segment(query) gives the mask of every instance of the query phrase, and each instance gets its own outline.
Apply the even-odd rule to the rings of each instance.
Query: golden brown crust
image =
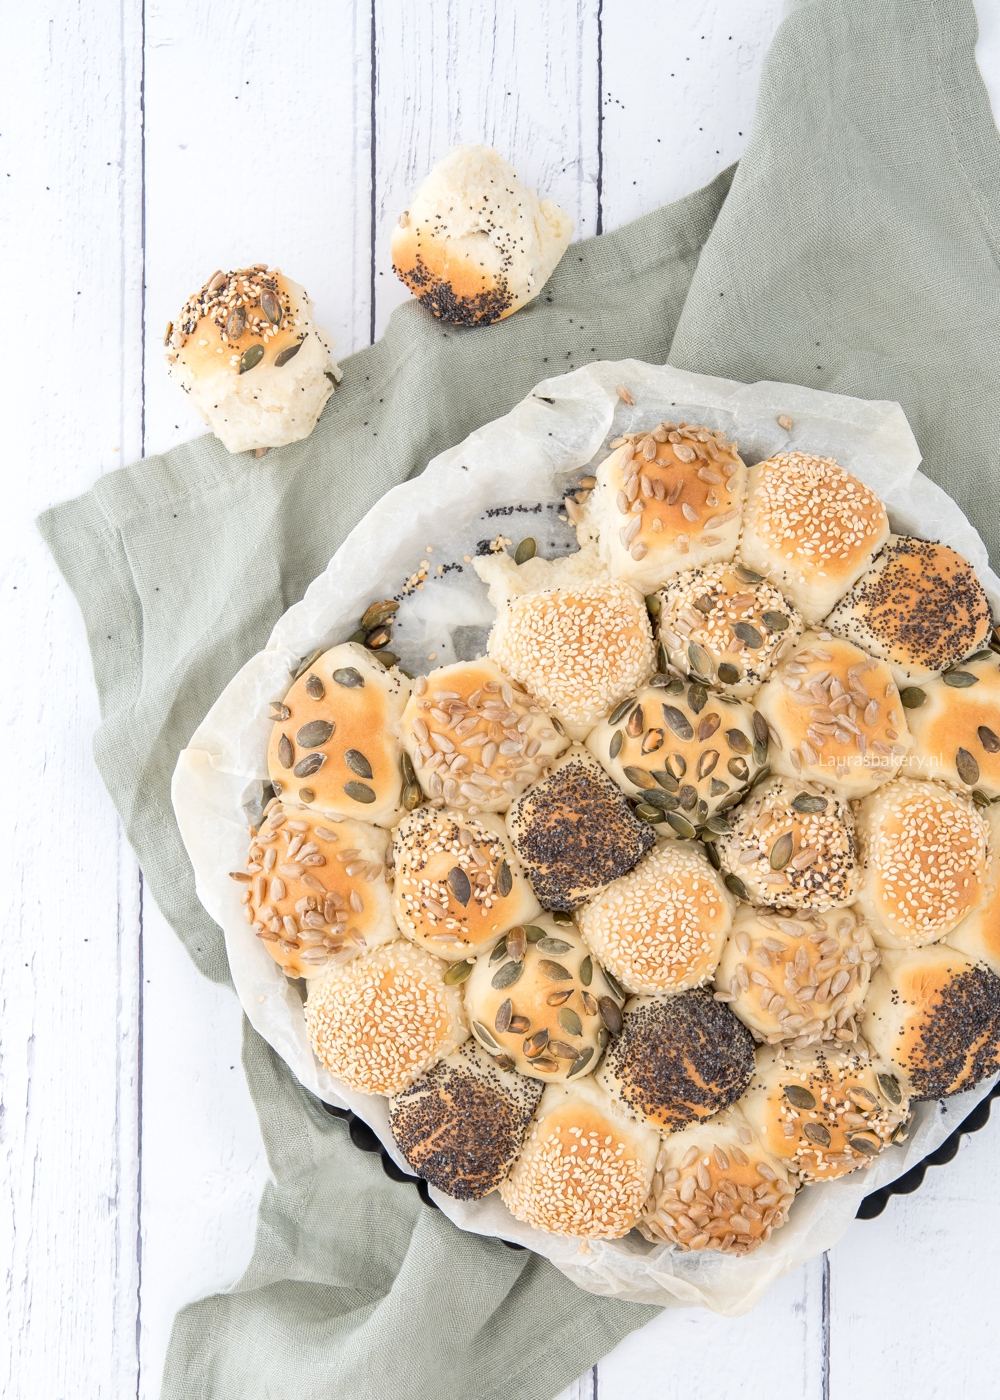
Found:
[[[1000,656],[991,655],[962,663],[955,674],[933,679],[905,693],[904,700],[917,703],[905,712],[915,744],[903,767],[909,777],[939,779],[967,793],[976,789],[992,800],[1000,796]]]
[[[305,334],[300,324],[294,285],[276,269],[268,271],[265,263],[227,273],[218,273],[187,301],[168,331],[168,361],[181,360],[196,373],[215,372],[222,368],[248,372],[260,364],[287,363],[293,358]]]
[[[947,943],[975,960],[985,961],[995,973],[1000,974],[1000,806],[992,805],[984,814],[989,830],[989,858],[984,888],[978,906],[945,938]]]
[[[506,277],[486,271],[460,244],[457,248],[450,240],[435,237],[431,230],[411,223],[404,228],[394,228],[392,238],[392,254],[393,268],[399,278],[438,319],[461,324],[488,324],[511,315],[520,306]]]

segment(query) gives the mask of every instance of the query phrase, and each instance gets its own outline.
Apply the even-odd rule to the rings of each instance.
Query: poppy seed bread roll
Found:
[[[410,691],[410,680],[395,668],[387,671],[367,648],[355,643],[343,643],[318,656],[294,682],[283,699],[270,704],[274,725],[268,747],[268,772],[275,791],[287,803],[300,804],[336,818],[353,818],[392,827],[402,814],[401,796],[403,787],[399,725]]]
[[[877,494],[833,460],[792,451],[761,462],[750,468],[739,555],[741,561],[770,580],[812,625],[825,617],[840,597],[860,577],[889,536],[889,524],[885,509]]]
[[[202,289],[188,300],[175,322],[169,324],[166,337],[168,372],[188,395],[197,411],[231,453],[283,445],[308,437],[341,375],[330,354],[332,338],[313,321],[312,304],[303,288],[264,263],[229,273],[216,273]]]
[[[989,853],[986,875],[980,899],[974,908],[946,937],[945,942],[975,960],[984,962],[1000,976],[1000,806],[993,804],[983,814],[989,830]]]
[[[992,652],[962,663],[955,671],[929,681],[918,687],[906,687],[901,694],[914,744],[902,767],[907,777],[937,779],[965,792],[978,791],[991,800],[1000,799],[1000,656]]]
[[[545,1232],[575,1237],[609,1239],[624,1237],[636,1224],[649,1191],[659,1146],[659,1135],[627,1117],[613,1100],[589,1078],[569,1084],[546,1087],[519,1156],[506,1179],[500,1183],[500,1197],[516,1219]]]
[[[899,687],[918,684],[955,665],[989,640],[992,623],[990,604],[973,568],[963,557],[945,545],[900,535],[891,535],[882,550],[827,617],[824,626],[837,635],[847,637],[869,653],[888,662]]]

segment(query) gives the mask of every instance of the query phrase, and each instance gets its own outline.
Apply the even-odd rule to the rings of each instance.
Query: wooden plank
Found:
[[[375,335],[382,334],[392,309],[411,296],[391,271],[390,231],[422,179],[452,146],[469,143],[493,146],[513,164],[523,182],[559,203],[575,219],[577,239],[597,232],[597,80],[599,0],[539,0],[531,5],[505,5],[499,0],[438,0],[434,5],[408,5],[392,0],[376,5],[375,290]]]

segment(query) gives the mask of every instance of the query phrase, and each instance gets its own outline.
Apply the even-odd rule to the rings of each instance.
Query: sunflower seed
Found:
[[[326,761],[327,755],[320,753],[311,753],[296,764],[293,770],[295,776],[301,779],[309,777],[319,771]]]
[[[632,696],[627,699],[619,703],[611,713],[608,719],[609,724],[617,724],[631,708],[635,703],[635,696]]]
[[[604,996],[599,999],[598,1004],[600,1015],[608,1031],[613,1035],[619,1035],[623,1028],[623,1019],[621,1011],[617,1004],[610,997]]]
[[[558,1012],[558,1020],[561,1027],[570,1034],[578,1037],[583,1035],[582,1023],[577,1013],[570,1008],[566,1007]]]
[[[294,751],[292,743],[286,734],[282,734],[278,746],[277,753],[279,761],[285,769],[291,768],[294,760]]]
[[[334,733],[335,724],[324,720],[315,720],[301,727],[297,732],[295,738],[297,743],[300,747],[313,749],[318,748],[327,743]]]
[[[494,975],[491,982],[492,987],[496,990],[502,990],[512,985],[520,979],[524,969],[524,962],[512,960],[504,964]]]
[[[226,333],[231,341],[236,341],[241,337],[246,328],[246,310],[243,305],[239,305],[230,312],[226,322]]]
[[[495,1021],[495,1029],[500,1034],[506,1033],[510,1027],[513,1011],[511,999],[507,998],[501,1004],[496,1014]]]
[[[290,361],[298,352],[301,348],[303,341],[299,341],[294,344],[287,347],[276,355],[274,362],[276,367],[282,367]],[[261,357],[263,354],[263,348],[261,347]]]
[[[333,674],[333,679],[337,684],[349,688],[364,687],[364,679],[356,668],[348,667],[335,670]]]
[[[947,685],[954,688],[968,688],[978,683],[979,677],[970,672],[958,670],[943,673],[941,679]]]
[[[980,774],[979,764],[972,754],[963,748],[958,748],[955,761],[958,773],[963,782],[973,787],[979,780]]]
[[[609,747],[609,759],[613,760],[619,756],[624,740],[624,736],[622,730],[616,730],[612,736]]]
[[[353,800],[367,805],[376,801],[376,793],[364,783],[351,781],[343,786],[344,793]]]
[[[783,1095],[792,1106],[801,1110],[814,1110],[816,1106],[815,1096],[807,1089],[800,1085],[792,1084],[784,1086]]]

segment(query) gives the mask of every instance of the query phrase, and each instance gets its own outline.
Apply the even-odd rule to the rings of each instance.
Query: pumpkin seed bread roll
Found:
[[[901,690],[901,698],[914,743],[903,764],[903,773],[914,778],[938,779],[964,792],[977,792],[990,801],[1000,798],[1000,657],[992,652],[962,663],[958,669],[926,682],[922,687],[910,686]]]
[[[890,1065],[852,1049],[814,1047],[802,1050],[761,1050],[752,1085],[738,1106],[765,1149],[804,1184],[832,1181],[870,1163],[899,1135],[908,1117],[909,1095]]]
[[[756,905],[778,904],[795,909],[825,909],[853,903],[858,879],[853,814],[849,803],[820,785],[775,778],[762,783],[730,817],[732,829],[714,836],[721,865],[730,877],[732,891]]]
[[[537,1080],[499,1069],[492,1058],[470,1038],[407,1088],[389,1099],[389,1122],[396,1144],[415,1173],[456,1200],[480,1200],[496,1188],[515,1159],[542,1094],[542,1086]]]
[[[734,444],[727,443],[725,432],[691,424],[664,422],[648,433],[628,434],[597,470],[596,484],[583,512],[585,528],[598,534],[601,560],[614,578],[625,580],[648,594],[679,572],[731,559],[736,551],[747,472]]]
[[[571,912],[632,867],[655,842],[651,827],[633,814],[621,791],[607,776],[593,757],[581,745],[575,744],[555,762],[553,770],[516,800],[507,813],[506,827],[514,849],[542,906],[551,909]]]
[[[665,1133],[672,1133],[720,1112],[738,1100],[749,1085],[754,1069],[753,1038],[744,1025],[706,990],[697,989],[671,995],[633,997],[626,1003],[622,1033],[612,1040],[595,1078],[630,1114]]]
[[[518,1159],[499,1189],[501,1198],[516,1219],[547,1233],[595,1239],[615,1239],[626,1235],[637,1223],[650,1188],[659,1145],[659,1135],[627,1117],[616,1103],[589,1078],[576,1083],[546,1087]]]
[[[869,657],[854,644],[822,631],[804,634],[799,647],[785,658],[755,697],[755,706],[766,722],[772,739],[770,761],[773,772],[794,781],[800,778],[832,789],[844,798],[860,798],[895,776],[912,745],[904,708],[888,665]]]
[[[749,699],[769,676],[775,664],[794,647],[805,626],[800,615],[766,579],[738,562],[683,572],[670,581],[659,594],[659,637],[671,666],[710,685],[721,686],[737,698]]]
[[[541,775],[569,743],[561,728],[521,686],[508,680],[491,661],[483,660],[440,668],[417,680],[402,719],[401,736],[421,787],[429,798],[442,798],[450,806],[471,811],[505,812],[514,798]]]
[[[773,1231],[786,1223],[795,1188],[784,1165],[765,1149],[736,1107],[703,1124],[695,1125],[664,1140],[658,1155],[651,1193],[644,1207],[638,1229],[649,1242],[676,1245],[687,1252],[708,1249],[739,1256],[753,1252],[769,1239]]]
[[[246,872],[232,872],[232,878],[243,887],[244,919],[290,978],[315,978],[331,966],[397,937],[386,873],[388,835],[364,823],[332,820],[297,808],[274,805],[251,840]]]
[[[990,604],[973,568],[963,557],[945,545],[900,535],[890,535],[886,545],[827,617],[824,626],[836,635],[847,637],[870,654],[888,662],[899,687],[918,684],[955,665],[989,640],[992,624]]]
[[[670,843],[651,850],[632,871],[612,883],[578,913],[578,921],[588,948],[626,990],[633,993],[678,992],[702,985],[712,976],[732,922],[735,901],[698,846]]]
[[[982,898],[987,872],[988,826],[972,801],[936,783],[898,779],[862,800],[856,817],[861,877],[856,903],[870,921],[876,943],[883,948],[908,949],[935,942],[954,929]]]
[[[620,1027],[624,993],[595,961],[573,924],[558,924],[548,915],[541,915],[535,923],[509,931],[488,954],[478,959],[465,985],[466,1006],[473,1034],[503,1069],[514,1069],[530,1077],[555,1082],[579,1079],[592,1071],[612,1034]]]
[[[853,910],[829,910],[821,913],[741,906],[736,914],[715,975],[715,994],[755,1035],[769,1044],[794,1044],[798,1049],[823,1041],[851,1043],[857,1040],[861,1009],[879,956],[864,920]]]
[[[411,943],[399,939],[331,971],[311,984],[304,1010],[306,1026],[312,1048],[322,1064],[350,1088],[362,1093],[391,1095],[405,1088],[441,1059],[453,1052],[469,1035],[461,988],[444,982],[445,964]]]
[[[854,584],[889,537],[890,530],[885,508],[876,493],[832,459],[794,452],[781,454],[750,468],[739,555],[741,561],[770,580],[801,613],[807,624],[814,624],[827,615],[840,597]]]
[[[908,951],[886,950],[874,975],[866,1008],[865,1037],[875,1051],[898,1068],[909,1083],[914,1100],[942,1099],[971,1088],[1000,1069],[1000,978],[989,967],[942,943]]]
[[[769,732],[750,704],[709,690],[699,681],[686,682],[677,677],[656,676],[652,684],[623,701],[589,735],[585,745],[624,792],[639,803],[636,813],[663,837],[693,838],[698,830],[714,814],[737,801],[768,759]]]
[[[485,325],[505,318],[539,294],[569,244],[575,222],[550,199],[542,199],[522,184],[512,166],[491,148],[471,145],[455,147],[426,177],[392,232],[392,270],[435,317],[446,322],[464,325]]]
[[[334,819],[355,818],[378,825],[393,826],[403,813],[402,794],[404,784],[398,726],[410,693],[410,680],[395,668],[387,671],[368,649],[355,643],[343,643],[314,658],[293,683],[283,700],[270,702],[274,725],[268,747],[268,770],[272,785],[285,803],[301,804]]]
[[[332,337],[314,323],[312,303],[302,287],[264,263],[234,272],[218,272],[186,302],[176,320],[168,325],[165,340],[168,370],[216,436],[231,453],[254,449],[259,452],[308,437],[341,375],[331,356]]]
[[[501,818],[486,813],[474,818],[453,810],[440,810],[424,806],[405,816],[393,835],[394,890],[393,907],[396,922],[403,935],[440,957],[456,963],[478,955],[513,925],[528,922],[541,910],[508,838]]]
[[[976,961],[985,962],[995,973],[1000,974],[1000,807],[993,805],[983,813],[989,830],[988,841],[989,854],[986,875],[980,900],[973,910],[946,937],[945,942]]]

